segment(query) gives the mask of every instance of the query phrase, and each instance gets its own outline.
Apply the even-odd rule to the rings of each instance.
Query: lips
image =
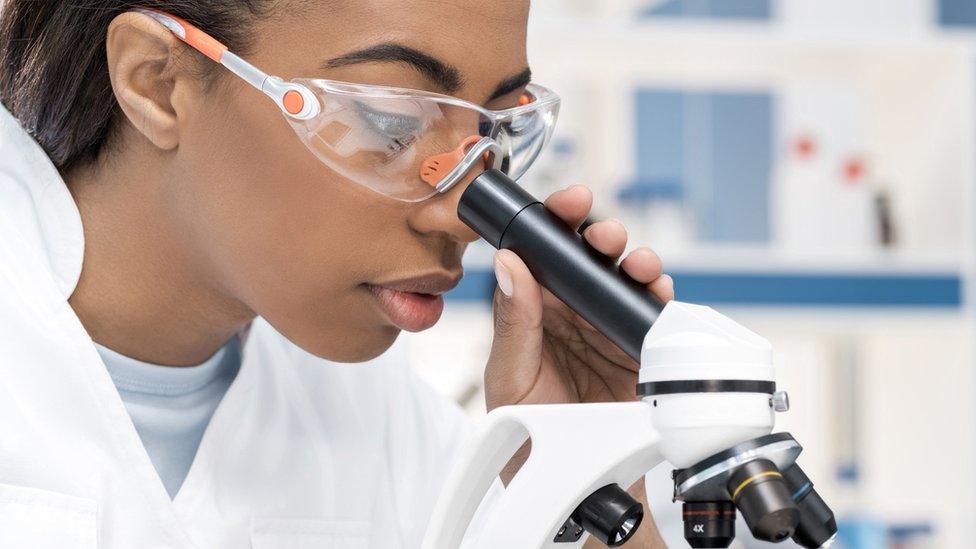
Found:
[[[460,279],[460,274],[456,275],[437,273],[396,281],[365,285],[376,299],[380,308],[391,322],[400,329],[411,332],[423,331],[433,326],[439,319],[443,311],[444,303],[442,295],[457,285]]]

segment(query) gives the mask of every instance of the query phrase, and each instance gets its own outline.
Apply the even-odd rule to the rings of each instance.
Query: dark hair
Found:
[[[269,0],[6,0],[0,8],[0,100],[39,143],[62,172],[95,159],[106,144],[121,112],[110,84],[105,47],[106,34],[110,23],[116,16],[135,7],[148,7],[166,11],[200,27],[235,51],[246,51],[248,47],[248,29],[254,18],[267,14],[274,2]]]

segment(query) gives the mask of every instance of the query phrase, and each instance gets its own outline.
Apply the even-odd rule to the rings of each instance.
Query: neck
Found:
[[[244,304],[221,291],[216,276],[208,272],[205,254],[196,253],[184,230],[165,211],[164,180],[151,159],[126,160],[78,169],[65,176],[83,221],[85,246],[83,267],[79,283],[68,302],[94,341],[126,356],[154,364],[184,366],[203,363],[256,315]]]

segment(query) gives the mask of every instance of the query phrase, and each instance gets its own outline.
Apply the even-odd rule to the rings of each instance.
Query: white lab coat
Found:
[[[332,364],[295,347],[260,317],[253,322],[244,347],[242,369],[212,418],[185,482],[173,501],[168,497],[89,335],[67,302],[81,274],[84,242],[80,215],[63,181],[44,153],[5,109],[0,108],[0,548],[148,549],[153,548],[418,548],[438,491],[466,427],[461,411],[416,378],[407,367],[401,344],[369,364]]]

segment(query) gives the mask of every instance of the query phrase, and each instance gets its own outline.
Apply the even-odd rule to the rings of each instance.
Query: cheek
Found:
[[[389,268],[391,237],[383,234],[398,226],[406,228],[406,221],[383,209],[374,194],[335,177],[303,145],[272,104],[262,101],[219,117],[189,133],[181,143],[181,168],[185,174],[172,197],[190,242],[220,288],[271,323],[290,340],[313,354],[334,360],[351,361],[365,360],[383,351],[394,341],[397,331],[390,328],[376,308],[372,296],[359,285]],[[192,142],[194,134],[203,138],[201,143]]]

